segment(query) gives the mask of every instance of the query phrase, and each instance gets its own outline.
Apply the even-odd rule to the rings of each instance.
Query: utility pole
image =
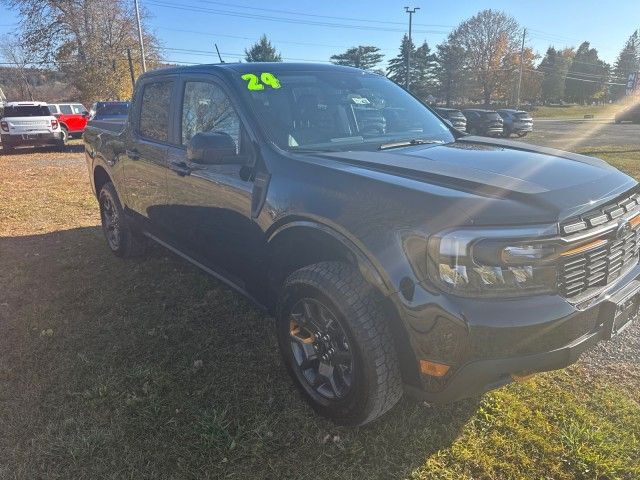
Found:
[[[134,70],[130,48],[127,48],[127,53],[129,69],[131,78],[132,84],[133,89],[135,89],[135,75]]]
[[[135,9],[137,25],[138,32],[139,44],[141,56],[141,61],[142,73],[146,72],[146,65],[143,38],[139,11],[138,0],[134,0]]]
[[[519,109],[520,105],[521,95],[521,88],[523,75],[524,61],[524,56],[525,42],[527,31],[525,27],[523,33],[521,52],[520,57],[520,62],[519,77],[517,91],[516,109]]]
[[[414,7],[412,10],[408,7],[404,7],[406,13],[409,13],[409,27],[408,36],[409,42],[407,54],[406,76],[405,81],[405,88],[408,92],[410,89],[410,78],[411,58],[412,36],[412,16],[415,12],[421,8],[419,7]]]

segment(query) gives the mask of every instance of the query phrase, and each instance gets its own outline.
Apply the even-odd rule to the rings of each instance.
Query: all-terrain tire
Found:
[[[143,255],[146,249],[146,238],[140,233],[133,228],[130,222],[125,215],[120,201],[114,186],[111,182],[107,182],[101,189],[99,193],[99,201],[101,218],[103,231],[109,247],[114,254],[120,257],[134,257]]]
[[[388,324],[380,293],[363,278],[357,268],[342,262],[322,262],[296,270],[285,281],[279,301],[277,316],[278,339],[285,364],[294,381],[315,411],[339,424],[360,425],[373,421],[393,407],[399,400],[403,393],[400,369],[393,339]],[[353,382],[347,395],[340,399],[326,399],[317,394],[299,369],[292,351],[290,332],[290,321],[292,309],[301,299],[312,299],[323,304],[334,316],[348,337],[354,368]]]

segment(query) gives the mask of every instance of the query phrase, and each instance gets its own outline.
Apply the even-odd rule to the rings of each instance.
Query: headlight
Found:
[[[557,290],[557,272],[555,261],[561,248],[552,237],[557,235],[557,226],[532,226],[534,227],[495,229],[463,229],[444,232],[429,238],[428,247],[428,272],[430,277],[442,290],[462,296],[505,297],[552,293]]]

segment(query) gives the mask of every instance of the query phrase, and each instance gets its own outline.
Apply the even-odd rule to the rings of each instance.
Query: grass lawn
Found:
[[[86,168],[81,154],[33,153],[0,157],[0,479],[185,479],[470,479],[640,479],[640,368],[622,363],[593,372],[580,363],[564,371],[540,375],[472,400],[435,408],[406,399],[378,422],[360,429],[338,427],[315,416],[298,395],[280,362],[272,321],[237,294],[161,248],[153,245],[146,260],[118,260],[108,250],[100,230],[97,204],[90,192]],[[638,147],[607,147],[588,151],[640,176]]]
[[[618,105],[604,105],[590,106],[572,105],[570,106],[539,106],[532,112],[533,118],[556,118],[560,119],[565,118],[582,118],[586,115],[592,115],[596,118],[613,118],[615,115],[622,107]]]

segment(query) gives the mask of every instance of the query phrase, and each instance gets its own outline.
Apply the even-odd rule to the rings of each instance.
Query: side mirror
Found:
[[[244,163],[244,159],[237,154],[235,141],[229,134],[222,132],[201,132],[194,135],[191,139],[187,147],[187,160],[194,163],[207,165],[224,164],[237,164]]]
[[[91,114],[87,111],[83,111],[82,114],[83,117],[89,117],[90,115]]]

